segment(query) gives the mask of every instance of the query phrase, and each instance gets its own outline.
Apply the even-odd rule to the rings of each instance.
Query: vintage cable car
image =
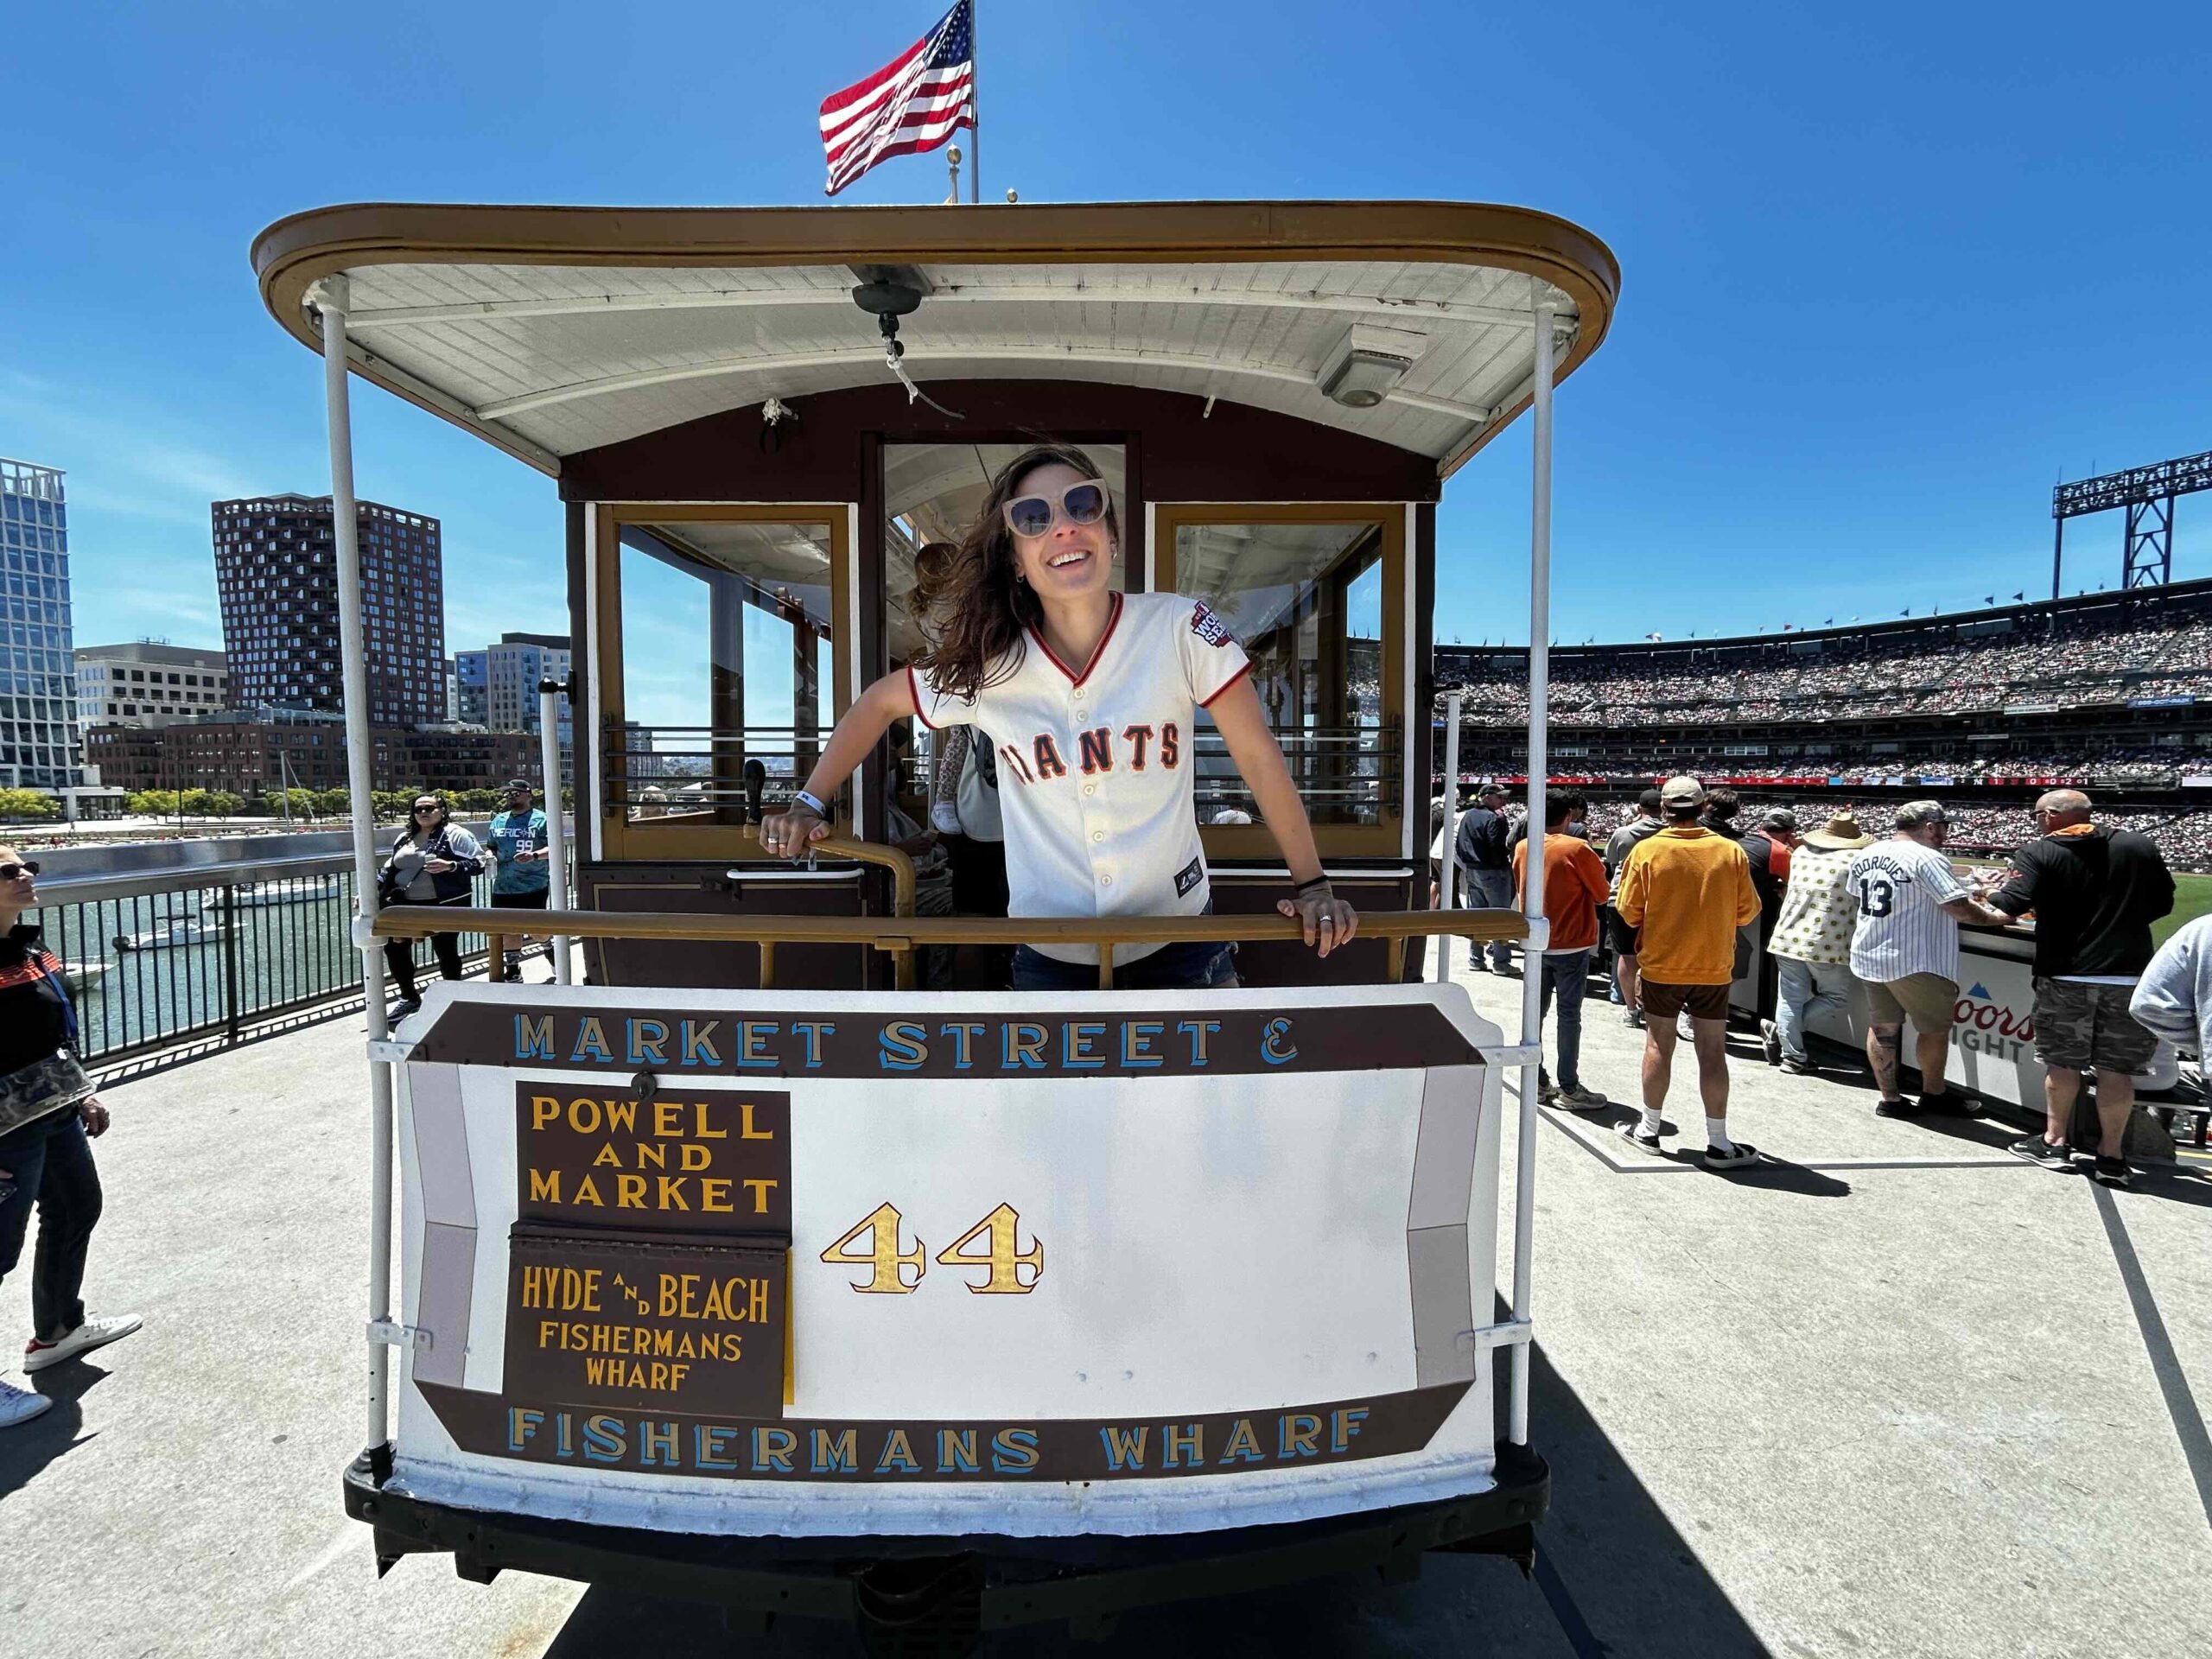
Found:
[[[1541,914],[1430,909],[1431,639],[1442,481],[1525,409],[1534,409],[1530,777],[1543,779],[1552,386],[1603,340],[1618,289],[1612,256],[1577,226],[1520,208],[1408,201],[721,210],[351,206],[287,218],[257,238],[253,260],[270,313],[326,361],[353,799],[369,800],[362,572],[354,540],[348,372],[442,416],[557,480],[575,674],[543,699],[548,779],[563,693],[574,725],[574,887],[556,848],[556,984],[442,986],[388,1033],[378,943],[492,916],[391,909],[360,920],[370,1014],[372,1214],[367,1448],[344,1475],[347,1510],[374,1528],[380,1564],[442,1551],[473,1578],[512,1567],[858,1623],[880,1647],[1051,1618],[1095,1630],[1116,1608],[1363,1566],[1410,1572],[1431,1547],[1529,1552],[1549,1479],[1527,1424],[1536,977],[1514,1043],[1421,966],[1426,938],[1544,938]],[[1084,444],[1117,499],[1121,588],[1198,594],[1235,630],[1361,938],[1322,961],[1273,910],[1287,874],[1203,715],[1188,741],[1217,913],[1185,918],[953,917],[892,841],[899,811],[926,820],[898,744],[886,744],[849,780],[836,836],[806,867],[762,857],[753,826],[798,785],[841,711],[918,650],[915,553],[972,519],[994,468],[1039,435]],[[1044,1000],[917,969],[933,948],[1049,938],[1099,946],[1100,989]],[[1241,939],[1241,989],[1165,995],[1112,989],[1115,950],[1190,938]],[[1521,1068],[1510,1314],[1496,1318],[1502,1070]],[[355,823],[363,872],[376,855],[365,805]]]

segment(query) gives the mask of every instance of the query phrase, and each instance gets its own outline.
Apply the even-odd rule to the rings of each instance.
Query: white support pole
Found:
[[[1524,912],[1530,923],[1529,947],[1523,954],[1522,1043],[1533,1053],[1538,1052],[1542,1033],[1541,995],[1543,944],[1548,941],[1542,894],[1548,766],[1548,717],[1554,305],[1540,298],[1535,312],[1528,764],[1529,840],[1525,854]],[[1531,1279],[1538,1062],[1524,1061],[1521,1068],[1513,1266],[1512,1318],[1517,1322],[1531,1318]],[[1529,1440],[1529,1344],[1516,1346],[1511,1360],[1508,1440],[1524,1446]]]
[[[556,912],[569,908],[567,832],[562,794],[558,717],[563,690],[560,682],[546,677],[538,685],[542,767],[548,822],[549,906]],[[556,983],[567,985],[572,982],[571,939],[556,934],[550,941]]]
[[[346,311],[350,297],[346,277],[336,274],[318,283],[312,299],[319,312],[322,339],[349,797],[368,1038],[374,1046],[389,1034],[381,948],[365,931],[377,912],[377,855],[361,574],[351,440]],[[394,1113],[392,1077],[387,1062],[370,1060],[371,1105],[370,1323],[374,1326],[391,1324]],[[389,1347],[373,1337],[368,1341],[367,1445],[372,1453],[389,1441]]]
[[[1454,689],[1447,696],[1447,727],[1444,766],[1445,815],[1439,873],[1439,909],[1447,912],[1456,907],[1456,839],[1459,820],[1458,781],[1460,728],[1465,690]],[[1452,936],[1439,934],[1434,940],[1437,954],[1433,976],[1438,984],[1450,983],[1452,951],[1455,942]]]

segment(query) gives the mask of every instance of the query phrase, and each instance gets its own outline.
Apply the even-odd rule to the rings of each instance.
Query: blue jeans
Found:
[[[1514,908],[1513,881],[1510,871],[1461,868],[1464,884],[1462,907],[1510,909]],[[1505,942],[1494,941],[1487,947],[1491,963],[1494,969],[1502,972],[1512,964],[1512,947]],[[1478,959],[1483,947],[1471,944],[1470,966],[1478,965]]]
[[[79,1112],[71,1108],[0,1136],[0,1169],[10,1173],[1,1185],[11,1189],[0,1204],[0,1281],[14,1270],[19,1262],[35,1203],[40,1220],[31,1286],[35,1336],[49,1341],[83,1323],[86,1311],[79,1294],[91,1237],[102,1212],[102,1190]]]
[[[1235,968],[1235,945],[1218,942],[1194,941],[1170,944],[1138,960],[1115,967],[1115,989],[1138,990],[1236,988],[1239,982]],[[1016,949],[1013,967],[1013,988],[1017,991],[1067,992],[1098,989],[1097,970],[1094,964],[1065,963],[1024,945]]]
[[[1849,969],[1841,965],[1810,963],[1786,957],[1777,957],[1778,1005],[1777,1022],[1783,1058],[1800,1064],[1810,1063],[1805,1042],[1806,1020],[1816,1011],[1840,1011],[1847,1006],[1852,977]]]
[[[1591,953],[1590,950],[1565,952],[1545,952],[1541,958],[1540,1017],[1548,1016],[1556,993],[1559,1015],[1556,1043],[1557,1079],[1561,1089],[1579,1087],[1579,1062],[1582,1008],[1587,985]],[[1550,1080],[1540,1063],[1540,1083]]]

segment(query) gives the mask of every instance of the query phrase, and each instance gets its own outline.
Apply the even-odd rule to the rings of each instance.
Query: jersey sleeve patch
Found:
[[[1190,627],[1192,633],[1210,646],[1218,648],[1234,643],[1234,636],[1225,623],[1202,601],[1197,601],[1194,605]]]

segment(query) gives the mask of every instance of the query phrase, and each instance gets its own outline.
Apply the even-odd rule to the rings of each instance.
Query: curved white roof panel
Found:
[[[885,266],[925,296],[899,328],[913,380],[1049,378],[1157,388],[1264,408],[1429,455],[1447,473],[1515,414],[1529,397],[1535,306],[1549,302],[1560,316],[1562,378],[1602,338],[1618,289],[1618,270],[1601,244],[1565,222],[1522,210],[1442,204],[1176,204],[645,211],[372,206],[321,210],[272,226],[254,248],[264,296],[280,321],[312,345],[315,283],[341,275],[356,369],[555,473],[562,457],[740,406],[890,380],[876,319],[853,302],[853,287]],[[1410,363],[1373,408],[1351,408],[1325,395],[1319,382],[1356,327]]]

